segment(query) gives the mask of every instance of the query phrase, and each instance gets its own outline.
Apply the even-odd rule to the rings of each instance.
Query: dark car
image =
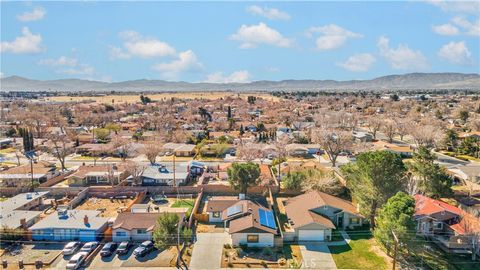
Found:
[[[130,242],[124,241],[125,242],[121,242],[117,249],[116,253],[120,255],[122,255],[128,253],[129,250],[131,246]]]
[[[113,242],[108,242],[110,243],[105,244],[102,249],[101,248],[100,254],[102,257],[106,257],[112,255],[117,248],[118,245],[117,244]]]
[[[149,253],[149,252],[153,250],[154,246],[152,241],[145,241],[139,245],[134,251],[133,254],[137,257],[142,257]]]

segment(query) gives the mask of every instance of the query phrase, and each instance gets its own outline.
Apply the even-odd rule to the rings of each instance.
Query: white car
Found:
[[[80,252],[76,254],[67,262],[66,269],[73,270],[78,269],[83,263],[88,254],[89,253],[84,252]]]
[[[80,248],[81,244],[78,242],[71,242],[67,243],[62,251],[63,255],[72,255]]]
[[[80,251],[83,252],[89,253],[93,251],[98,245],[98,242],[94,242],[96,241],[92,242],[89,242],[85,243],[85,244],[81,249]]]

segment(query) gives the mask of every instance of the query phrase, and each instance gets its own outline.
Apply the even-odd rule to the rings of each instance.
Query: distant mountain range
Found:
[[[480,90],[480,74],[446,73],[411,73],[409,74],[384,76],[369,80],[352,80],[346,81],[324,80],[293,80],[271,81],[255,81],[247,83],[202,83],[174,82],[159,80],[135,80],[109,83],[105,82],[76,79],[44,80],[36,80],[15,76],[7,77],[0,79],[0,91],[7,91],[123,91],[127,92],[140,91],[223,91],[229,90],[234,91],[249,91],[302,90],[394,90],[421,89],[467,89]]]

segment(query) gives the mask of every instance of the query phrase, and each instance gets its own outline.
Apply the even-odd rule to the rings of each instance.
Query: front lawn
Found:
[[[351,231],[353,232],[348,232],[351,238],[349,245],[333,246],[329,246],[330,251],[338,269],[387,269],[387,263],[385,259],[373,251],[376,247],[376,243],[371,234],[364,231],[360,232],[361,231]]]

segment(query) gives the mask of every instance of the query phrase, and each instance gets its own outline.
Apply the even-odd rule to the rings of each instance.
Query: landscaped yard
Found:
[[[228,267],[231,268],[299,268],[302,260],[302,255],[298,245],[284,245],[283,247],[265,248],[253,248],[239,247],[235,248],[227,244],[224,247],[222,253],[222,260],[221,267],[224,268]]]
[[[351,231],[353,232],[348,232],[351,238],[349,245],[333,246],[329,246],[330,251],[336,264],[339,269],[387,269],[388,265],[386,259],[374,251],[379,249],[372,235],[365,231]]]
[[[409,263],[413,264],[417,267],[424,267],[426,266],[432,269],[445,270],[469,270],[480,269],[480,261],[471,261],[471,255],[467,255],[449,254],[444,252],[437,246],[434,243],[428,242],[421,238],[417,238],[414,244],[410,245],[410,253],[406,257]]]

